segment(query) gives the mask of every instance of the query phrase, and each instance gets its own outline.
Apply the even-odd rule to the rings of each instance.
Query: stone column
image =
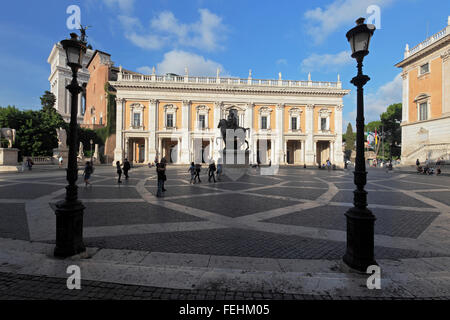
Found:
[[[129,148],[129,138],[127,137],[125,137],[124,152],[125,156],[123,156],[129,159],[132,157],[130,157]]]
[[[178,138],[177,147],[177,160],[176,162],[177,164],[182,163],[188,163],[189,159],[188,160],[189,154],[187,154],[187,161],[185,162],[181,161],[182,150],[181,148],[182,138]]]
[[[334,159],[335,161],[334,146],[335,141],[334,143],[334,141],[330,141],[330,162],[333,164],[335,164]]]
[[[149,162],[153,162],[157,154],[156,145],[157,144],[156,139],[156,131],[158,131],[158,109],[159,105],[158,100],[152,99],[149,102],[149,122],[148,120],[149,125],[148,128],[149,132],[148,145],[148,160]]]
[[[254,158],[254,154],[256,154],[256,150],[254,148],[254,142],[253,144],[254,138],[253,139],[254,133],[254,105],[251,101],[251,103],[248,103],[246,108],[245,115],[245,126],[246,128],[250,128],[249,136],[249,140],[248,140],[250,148],[249,149],[249,160],[252,164],[253,163],[255,162]]]
[[[314,157],[315,153],[314,140],[313,138],[314,134],[314,105],[307,105],[306,110],[306,115],[305,113],[306,118],[305,125],[305,131],[307,135],[306,140],[305,150],[305,154],[306,158],[305,161],[308,165],[314,165],[315,160]]]
[[[123,162],[123,138],[122,134],[123,126],[123,113],[125,108],[125,104],[126,100],[122,98],[116,98],[117,105],[116,124],[116,147],[114,151],[114,162],[112,165],[114,166],[117,160],[118,161]]]
[[[191,127],[191,101],[185,99],[182,104],[182,129],[181,127],[182,136],[181,143],[179,138],[179,144],[180,158],[178,159],[179,163],[188,164],[189,162],[189,142]]]
[[[285,155],[284,164],[288,164],[289,163],[289,159],[287,157],[287,148],[288,140],[285,139],[284,144],[284,153]]]
[[[407,123],[409,120],[409,77],[407,72],[405,72],[401,74],[402,78],[402,122]]]
[[[157,150],[158,161],[161,161],[163,157],[162,144],[162,138],[158,138],[158,152]]]
[[[342,123],[342,117],[343,105],[338,105],[335,109],[335,130],[336,138],[334,144],[334,151],[333,158],[334,164],[335,162],[337,166],[343,166],[344,164],[344,155],[342,147],[342,136],[343,132]]]
[[[224,104],[220,101],[216,101],[214,104],[213,117],[213,123],[211,127],[214,131],[214,136],[213,143],[219,142],[218,148],[214,148],[214,157],[217,162],[219,160],[218,159],[223,157],[222,152],[223,147],[221,138],[222,139],[220,131],[217,127],[221,119],[221,109],[223,105]],[[224,159],[221,160],[224,161]]]
[[[302,161],[304,165],[306,162],[306,155],[305,144],[305,140],[301,140],[302,156]]]
[[[284,163],[283,137],[284,135],[284,104],[278,104],[276,107],[276,115],[275,113],[276,119],[276,144],[275,163],[279,164]]]

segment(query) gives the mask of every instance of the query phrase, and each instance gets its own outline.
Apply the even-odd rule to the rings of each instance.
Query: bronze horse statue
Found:
[[[240,129],[244,131],[245,136],[247,135],[247,131],[250,131],[250,128],[245,128],[234,125],[234,126],[229,124],[229,121],[222,119],[219,123],[218,128],[219,128],[221,132],[222,138],[226,145],[226,134],[227,130],[233,130],[235,131]],[[246,143],[247,147],[246,151],[250,150],[249,149],[249,144],[247,140],[244,140],[244,142],[240,141],[238,140],[240,139],[236,139],[238,144],[237,148],[238,147],[244,143]],[[225,147],[226,150],[226,146]]]

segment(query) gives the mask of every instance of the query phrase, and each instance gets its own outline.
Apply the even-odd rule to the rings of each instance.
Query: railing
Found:
[[[443,29],[437,33],[431,36],[408,51],[405,52],[405,58],[407,58],[411,56],[421,50],[427,47],[436,42],[447,35],[450,31],[449,32],[450,27],[448,25],[447,27]]]
[[[255,79],[249,78],[245,79],[241,78],[225,78],[203,77],[178,76],[168,75],[145,75],[135,74],[119,73],[118,81],[131,82],[156,82],[179,83],[213,84],[224,85],[260,86],[269,87],[299,87],[330,88],[341,89],[342,87],[341,82],[313,81],[278,80],[264,79]]]
[[[24,156],[22,161],[26,161],[29,157],[35,165],[42,165],[46,164],[48,165],[55,164],[58,162],[52,157],[36,156],[30,157]]]

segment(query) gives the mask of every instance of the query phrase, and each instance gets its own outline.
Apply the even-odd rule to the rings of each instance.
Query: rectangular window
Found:
[[[420,67],[420,73],[421,75],[429,72],[429,63],[427,63],[421,66]]]
[[[173,123],[173,114],[167,114],[166,125],[167,128],[173,128],[174,124]]]
[[[140,127],[140,113],[134,113],[133,118],[133,127]]]
[[[322,131],[326,131],[327,129],[327,119],[325,118],[321,118],[321,129]]]
[[[419,106],[419,120],[427,120],[428,118],[428,105],[425,101],[425,103],[421,103]]]
[[[295,117],[291,117],[291,128],[292,130],[296,130],[298,129],[297,126],[297,118]]]
[[[262,116],[261,119],[261,129],[266,130],[267,128],[267,118],[266,116]]]
[[[199,128],[201,129],[205,129],[206,126],[205,115],[199,115]]]

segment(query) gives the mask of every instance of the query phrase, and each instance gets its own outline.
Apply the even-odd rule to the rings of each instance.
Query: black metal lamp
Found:
[[[356,186],[354,193],[354,207],[350,208],[346,213],[347,223],[347,243],[346,252],[343,259],[347,266],[360,272],[366,272],[367,267],[377,264],[374,257],[374,226],[376,218],[367,207],[367,191],[363,190],[367,182],[367,175],[364,152],[364,102],[363,87],[370,79],[367,75],[363,75],[362,70],[362,63],[364,58],[369,52],[369,48],[370,40],[375,30],[375,26],[364,24],[365,18],[360,18],[356,21],[357,26],[350,30],[346,35],[352,50],[352,57],[356,59],[357,63],[358,73],[351,81],[357,88],[357,112],[356,125],[357,129],[356,148],[356,155],[354,177],[354,182]]]
[[[86,251],[83,241],[83,216],[85,207],[78,199],[77,187],[76,182],[78,178],[77,149],[78,142],[77,131],[77,122],[78,96],[82,89],[79,85],[77,79],[77,72],[82,66],[83,57],[86,52],[86,42],[78,40],[77,34],[71,33],[71,39],[60,41],[66,53],[67,65],[72,69],[72,82],[66,87],[71,94],[71,114],[68,139],[69,145],[69,149],[67,175],[67,180],[69,184],[66,188],[66,195],[65,199],[57,203],[55,212],[56,216],[56,245],[54,251],[54,256],[64,258],[72,256]]]

